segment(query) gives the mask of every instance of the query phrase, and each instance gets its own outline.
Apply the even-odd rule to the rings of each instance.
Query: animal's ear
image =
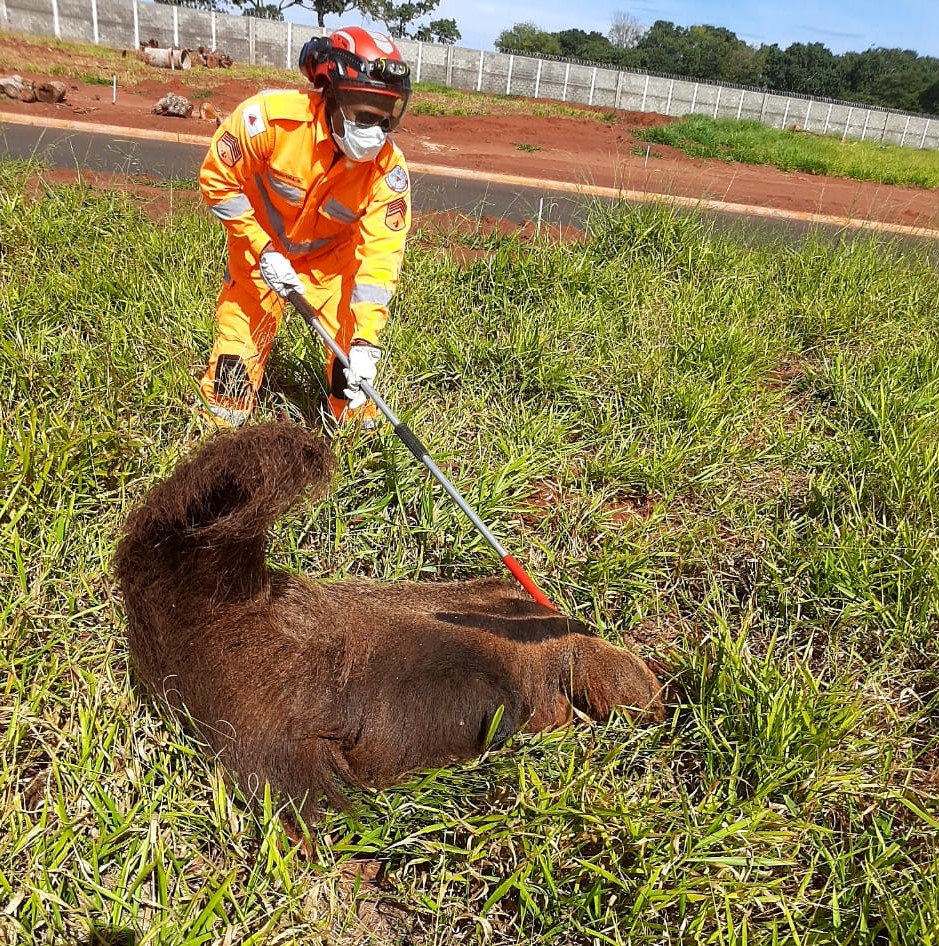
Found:
[[[571,676],[563,684],[570,687],[570,697],[576,708],[586,712],[594,719],[607,719],[614,707],[623,707],[632,717],[661,720],[664,716],[662,687],[655,675],[641,658],[627,649],[616,647],[600,639],[577,638],[571,665]]]

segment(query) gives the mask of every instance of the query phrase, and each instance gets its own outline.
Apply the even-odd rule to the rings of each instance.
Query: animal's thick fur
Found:
[[[495,713],[503,706],[496,742],[518,731],[537,732],[569,721],[572,704],[595,718],[606,718],[614,706],[629,706],[638,716],[662,717],[661,686],[637,655],[599,640],[583,626],[534,603],[511,582],[495,578],[463,582],[382,584],[361,580],[315,583],[301,576],[270,570],[265,561],[268,528],[311,486],[322,493],[332,472],[332,456],[320,436],[295,424],[254,425],[214,437],[151,492],[129,518],[114,561],[127,612],[130,647],[143,680],[174,707],[184,707],[210,746],[237,775],[243,789],[254,794],[267,781],[311,817],[319,800],[342,802],[341,784],[386,786],[412,770],[464,760],[482,752]]]

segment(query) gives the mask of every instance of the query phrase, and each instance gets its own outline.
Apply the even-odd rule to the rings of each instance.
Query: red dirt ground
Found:
[[[689,158],[675,149],[656,145],[649,149],[632,135],[639,128],[673,121],[662,115],[621,111],[609,125],[590,118],[547,118],[530,115],[434,116],[409,113],[395,137],[411,165],[440,166],[511,175],[536,181],[608,187],[686,198],[710,200],[804,214],[820,214],[845,220],[874,221],[926,230],[939,230],[939,191],[886,185],[797,173],[784,173],[774,168]],[[198,65],[185,72],[170,73],[154,68],[152,79],[118,89],[115,103],[110,87],[69,78],[65,102],[58,105],[19,102],[0,96],[0,113],[41,120],[45,118],[164,131],[189,136],[211,136],[216,122],[198,117],[200,105],[210,105],[222,115],[262,86],[256,82],[228,80],[212,69],[215,85],[209,92],[200,77],[207,71]],[[186,96],[196,106],[189,119],[155,116],[151,107],[170,90]],[[36,63],[36,45],[0,35],[0,74],[9,75],[19,46],[28,47],[30,61]],[[50,63],[61,77],[63,50],[48,48]],[[44,81],[51,75],[17,71],[25,79]]]

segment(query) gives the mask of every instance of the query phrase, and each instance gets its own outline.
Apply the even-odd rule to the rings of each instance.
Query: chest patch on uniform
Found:
[[[403,198],[399,198],[386,205],[385,223],[388,228],[395,232],[399,231],[404,228],[406,221],[407,207],[407,203]]]
[[[408,178],[406,173],[402,167],[396,165],[386,176],[385,181],[388,187],[393,191],[401,193],[407,190],[408,186]]]
[[[261,106],[258,104],[254,104],[244,109],[243,114],[243,122],[248,133],[252,138],[265,131],[266,127],[261,111]]]
[[[240,145],[236,137],[230,131],[225,131],[220,137],[216,143],[216,151],[221,162],[232,169],[243,157],[243,153]]]

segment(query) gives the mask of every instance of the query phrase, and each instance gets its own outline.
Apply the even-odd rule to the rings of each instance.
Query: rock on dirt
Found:
[[[193,104],[186,98],[178,94],[170,93],[159,100],[154,106],[152,110],[153,114],[184,118],[188,118],[192,114],[193,108]]]

